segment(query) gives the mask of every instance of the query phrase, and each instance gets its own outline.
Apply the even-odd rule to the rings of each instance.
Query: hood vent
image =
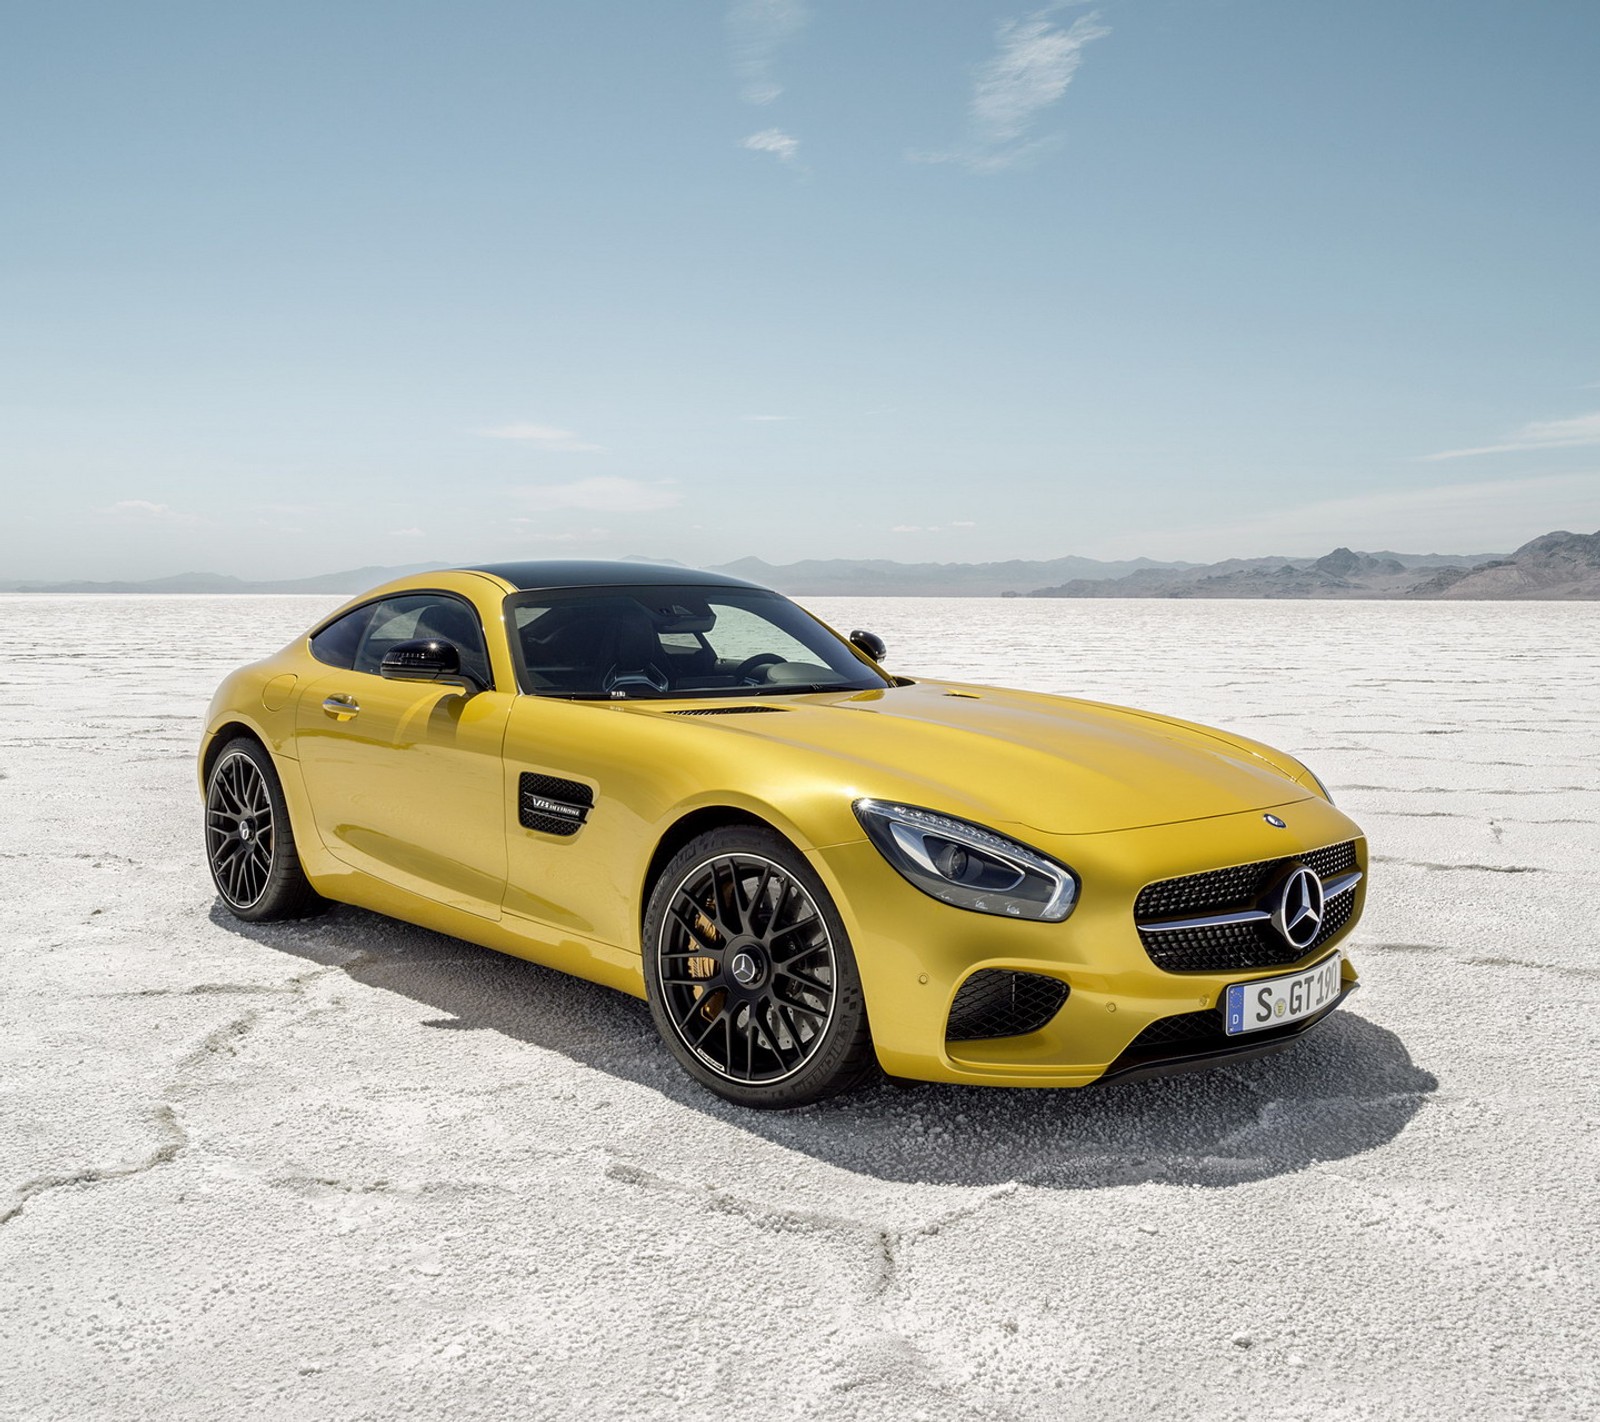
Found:
[[[750,706],[726,706],[701,708],[673,711],[666,714],[680,716],[705,716],[771,713],[781,713],[785,708],[761,705]]]

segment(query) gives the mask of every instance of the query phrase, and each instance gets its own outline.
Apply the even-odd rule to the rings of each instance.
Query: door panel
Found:
[[[318,834],[329,852],[346,864],[421,895],[490,918],[499,918],[506,877],[506,816],[503,798],[502,745],[514,696],[495,690],[466,695],[459,688],[392,680],[358,671],[332,669],[304,685],[295,714],[297,751]]]
[[[508,877],[506,914],[636,951],[639,877],[650,841],[650,808],[662,799],[640,757],[637,742],[640,721],[602,703],[523,696],[512,712],[504,760],[508,831]],[[576,831],[560,825],[559,816],[532,814],[532,826],[519,817],[523,774],[533,777],[530,787],[546,799],[573,803],[588,795],[593,804]],[[563,781],[581,791],[561,790]]]

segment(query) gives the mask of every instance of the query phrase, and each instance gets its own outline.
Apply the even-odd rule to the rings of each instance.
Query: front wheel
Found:
[[[205,833],[208,865],[219,895],[234,917],[255,922],[305,917],[325,909],[328,903],[315,892],[301,867],[281,785],[269,754],[254,738],[238,736],[228,742],[216,757],[207,779],[205,803]]]
[[[676,855],[654,883],[644,924],[645,980],[652,1016],[668,1048],[691,1075],[726,1100],[760,1109],[802,1106],[852,1089],[876,1068],[862,989],[846,930],[824,886],[799,851],[773,830],[738,825],[699,836]]]

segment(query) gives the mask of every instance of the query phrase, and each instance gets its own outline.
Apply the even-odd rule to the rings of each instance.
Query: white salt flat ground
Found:
[[[640,1004],[529,965],[346,909],[304,926],[245,928],[218,914],[202,863],[191,761],[200,714],[224,670],[287,641],[327,599],[4,599],[0,612],[0,1391],[0,1416],[24,1418],[980,1417],[1575,1418],[1600,1414],[1600,1112],[1596,1003],[1600,981],[1600,692],[1593,606],[816,600],[835,625],[880,630],[897,668],[1129,701],[1232,727],[1303,754],[1370,833],[1372,902],[1352,946],[1366,985],[1346,1010],[1290,1053],[1219,1072],[1077,1094],[882,1087],[847,1102],[778,1117],[745,1114],[701,1094],[672,1067]]]

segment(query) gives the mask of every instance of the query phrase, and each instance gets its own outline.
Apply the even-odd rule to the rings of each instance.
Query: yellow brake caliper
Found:
[[[708,996],[704,987],[695,986],[693,990],[695,998],[702,1001],[701,1012],[707,1021],[713,1020],[721,1010],[724,994],[719,991]],[[708,979],[716,974],[716,960],[708,956],[688,958],[688,970],[691,977]],[[702,911],[697,916],[695,927],[701,940],[714,944],[718,942],[720,937],[712,920]]]

